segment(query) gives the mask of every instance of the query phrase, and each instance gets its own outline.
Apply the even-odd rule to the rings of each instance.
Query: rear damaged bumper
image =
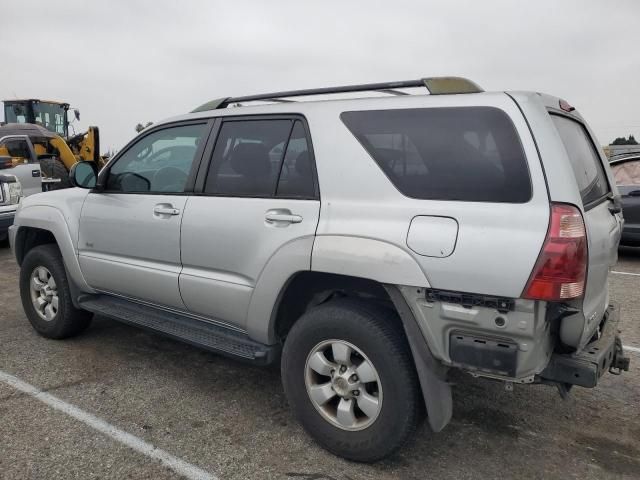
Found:
[[[616,374],[629,369],[629,358],[624,354],[618,328],[619,318],[619,311],[615,306],[611,305],[605,314],[604,324],[601,329],[600,337],[587,344],[581,351],[570,354],[553,354],[547,366],[539,375],[539,380],[548,383],[553,383],[567,385],[576,385],[589,388],[595,387],[603,374],[608,371]]]

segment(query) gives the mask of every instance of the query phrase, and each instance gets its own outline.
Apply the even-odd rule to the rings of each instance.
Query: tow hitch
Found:
[[[547,366],[539,375],[541,382],[565,385],[560,392],[563,397],[568,393],[568,385],[576,385],[588,388],[592,388],[596,386],[601,376],[608,371],[616,375],[629,370],[629,357],[625,356],[624,351],[617,327],[619,320],[619,311],[612,304],[605,314],[605,323],[598,338],[588,344],[580,351],[569,354],[554,353],[551,357]]]
[[[614,349],[614,357],[611,364],[609,368],[609,373],[616,375],[620,375],[624,371],[628,371],[630,363],[630,358],[625,355],[624,351],[620,337],[616,337]]]

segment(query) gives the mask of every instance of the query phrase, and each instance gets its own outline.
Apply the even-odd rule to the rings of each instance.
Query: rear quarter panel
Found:
[[[383,282],[519,298],[524,289],[545,237],[549,218],[548,196],[543,173],[534,142],[522,114],[513,100],[502,92],[445,96],[411,96],[352,102],[348,101],[331,102],[331,108],[311,109],[306,113],[311,130],[316,154],[322,204],[319,225],[312,258],[312,270],[363,276]],[[417,200],[402,195],[394,186],[340,119],[341,112],[356,110],[373,110],[389,108],[438,108],[450,106],[490,106],[503,110],[513,121],[528,160],[533,194],[528,203],[516,204],[429,200]],[[460,226],[454,252],[445,258],[422,256],[407,247],[407,235],[412,218],[422,215],[454,218]],[[404,262],[398,270],[381,255],[366,256],[371,250],[364,246],[377,242],[396,251],[394,258]],[[343,246],[362,242],[363,248],[346,255]]]

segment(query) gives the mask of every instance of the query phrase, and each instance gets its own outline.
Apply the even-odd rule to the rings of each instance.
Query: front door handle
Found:
[[[153,211],[155,215],[168,215],[170,216],[179,215],[180,211],[179,209],[173,207],[172,205],[168,204],[160,204],[155,206]]]
[[[265,217],[265,221],[270,224],[285,224],[302,223],[303,217],[299,215],[293,214],[289,210],[285,209],[279,209],[275,210],[270,210],[266,212]]]

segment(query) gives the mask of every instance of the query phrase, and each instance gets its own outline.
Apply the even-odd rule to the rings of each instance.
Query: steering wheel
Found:
[[[152,185],[152,190],[158,191],[178,193],[183,191],[188,177],[187,173],[176,167],[169,166],[159,169],[154,175]]]

